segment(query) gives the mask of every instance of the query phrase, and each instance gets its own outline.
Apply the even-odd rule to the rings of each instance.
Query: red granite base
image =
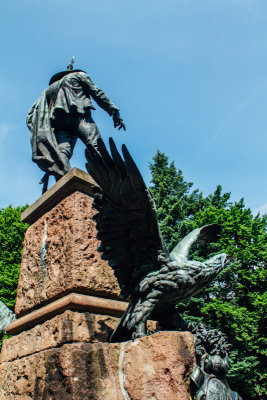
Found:
[[[0,400],[83,400],[87,399],[96,400],[191,400],[189,387],[190,375],[194,368],[194,342],[190,333],[167,332],[160,332],[132,342],[118,343],[103,343],[73,342],[73,338],[69,337],[71,343],[62,344],[46,350],[37,347],[35,353],[30,355],[17,354],[17,360],[7,361],[8,353],[0,368],[0,377],[1,385]],[[19,340],[22,346],[24,341]]]
[[[91,186],[87,181],[88,189],[86,194],[83,186],[83,192],[75,191],[62,200],[61,186],[58,190],[58,195],[61,200],[56,204],[49,211],[45,212],[47,208],[46,204],[39,201],[38,210],[34,208],[32,212],[35,218],[38,211],[40,216],[27,230],[25,237],[24,245],[15,311],[18,317],[22,316],[32,311],[72,292],[89,294],[107,298],[119,298],[119,288],[112,269],[108,266],[107,262],[102,260],[97,249],[100,243],[96,238],[97,232],[92,218],[95,213],[92,204]],[[74,178],[78,173],[70,175],[70,187]],[[27,221],[30,217],[30,210],[28,210]],[[54,188],[52,195],[57,193]]]

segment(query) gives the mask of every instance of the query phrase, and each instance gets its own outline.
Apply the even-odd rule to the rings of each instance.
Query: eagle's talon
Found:
[[[151,335],[157,332],[157,331],[151,328],[147,330],[149,331],[148,332],[147,335]]]
[[[144,333],[142,333],[134,332],[132,335],[132,341],[137,340],[135,339],[140,339],[148,335]]]

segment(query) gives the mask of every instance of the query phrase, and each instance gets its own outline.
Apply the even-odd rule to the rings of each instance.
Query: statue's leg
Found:
[[[78,118],[78,121],[76,131],[77,136],[80,138],[87,147],[91,145],[92,146],[97,150],[97,139],[101,137],[100,132],[97,126],[91,116],[91,114],[87,114]]]
[[[39,183],[40,184],[44,185],[43,186],[42,190],[42,194],[44,194],[48,189],[49,175],[50,174],[46,172]]]
[[[73,153],[73,150],[77,141],[77,135],[76,137],[73,133],[66,131],[61,130],[56,132],[55,131],[55,135],[62,158],[63,161],[65,166],[65,170],[68,171],[71,169],[70,163],[69,161]]]

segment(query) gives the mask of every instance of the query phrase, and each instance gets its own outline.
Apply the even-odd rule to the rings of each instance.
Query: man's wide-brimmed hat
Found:
[[[73,64],[75,60],[73,56],[71,60],[67,68],[67,70],[60,72],[57,73],[52,76],[49,82],[49,86],[53,84],[55,82],[61,79],[66,75],[71,74],[69,73],[82,72],[86,72],[78,69],[77,70],[73,70]]]

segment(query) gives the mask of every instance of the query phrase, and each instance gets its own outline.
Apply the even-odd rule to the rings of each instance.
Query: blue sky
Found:
[[[101,108],[94,112],[94,117],[106,142],[111,135],[119,146],[124,142],[128,147],[148,184],[150,178],[148,164],[159,148],[183,171],[186,180],[190,181],[206,195],[214,191],[217,185],[222,184],[224,191],[232,191],[232,199],[237,201],[243,196],[247,206],[254,211],[267,211],[266,159],[267,133],[267,2],[263,0],[105,0],[98,1],[84,0],[47,0],[43,2],[32,0],[17,1],[12,0],[3,2],[1,9],[0,40],[1,44],[0,85],[0,206],[30,204],[40,196],[41,188],[38,184],[43,172],[31,161],[30,136],[25,121],[28,110],[46,87],[52,74],[65,69],[73,54],[76,59],[75,67],[85,70],[119,108],[127,126],[126,133],[114,129],[110,118]],[[84,146],[79,142],[72,159],[72,165],[84,169]]]

